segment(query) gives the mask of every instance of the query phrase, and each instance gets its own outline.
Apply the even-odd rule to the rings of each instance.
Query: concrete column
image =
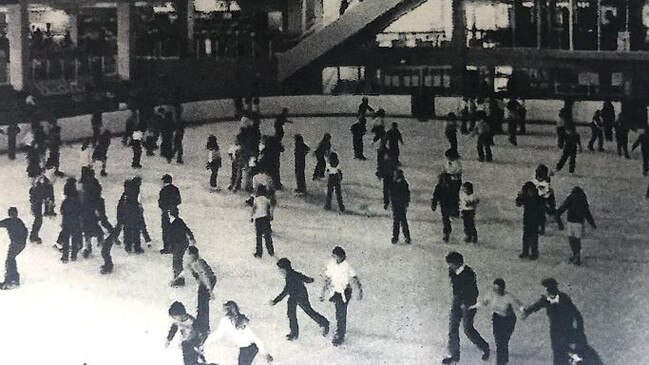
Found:
[[[69,10],[69,26],[70,36],[72,41],[75,46],[78,46],[78,23],[79,13],[77,9],[73,10]]]
[[[9,80],[14,90],[21,91],[27,88],[28,78],[30,68],[28,35],[29,31],[29,25],[27,5],[28,0],[21,0],[16,4],[7,5],[8,25],[8,36],[10,52]]]
[[[188,53],[193,54],[197,52],[194,52],[195,48],[193,48],[195,44],[195,38],[194,34],[195,30],[195,8],[193,0],[188,0],[187,17],[187,36],[188,41],[187,43],[190,50]]]
[[[464,7],[464,0],[452,0],[452,12],[453,26],[452,43],[454,51],[452,66],[453,68],[453,88],[455,93],[461,95],[465,92],[464,85],[466,70],[466,15]]]
[[[135,40],[133,23],[134,17],[134,8],[132,0],[125,0],[117,3],[117,43],[118,47],[117,54],[117,73],[121,80],[129,80],[131,79],[135,56]]]

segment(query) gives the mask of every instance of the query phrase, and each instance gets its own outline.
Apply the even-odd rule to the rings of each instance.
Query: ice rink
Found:
[[[464,244],[461,220],[454,221],[450,244],[442,242],[440,214],[430,210],[430,199],[448,147],[440,122],[396,119],[405,138],[401,160],[412,194],[409,216],[413,245],[391,245],[392,212],[382,210],[381,183],[375,176],[375,151],[366,136],[366,162],[352,160],[350,127],[354,118],[294,118],[296,124],[287,124],[281,176],[286,189],[278,193],[278,203],[273,224],[276,258],[253,259],[254,227],[249,221],[249,208],[244,205],[246,193],[210,192],[205,164],[207,134],[217,135],[225,164],[219,175],[219,186],[227,187],[231,170],[225,154],[236,133],[237,123],[227,122],[187,129],[185,139],[185,165],[167,164],[161,157],[143,157],[143,169],[136,171],[130,168],[131,151],[114,138],[109,153],[108,177],[100,178],[111,223],[124,180],[139,174],[143,177],[143,200],[147,222],[155,243],[144,255],[128,255],[121,246],[113,246],[114,274],[99,276],[99,249],[89,258],[63,265],[52,245],[59,231],[60,217],[44,220],[41,246],[30,244],[17,259],[22,283],[18,290],[0,292],[0,307],[2,318],[0,364],[116,365],[183,364],[177,340],[167,349],[163,346],[170,322],[166,311],[173,300],[181,300],[194,313],[197,287],[192,279],[184,289],[171,288],[171,255],[160,256],[160,218],[157,199],[163,173],[171,173],[182,194],[181,216],[196,235],[197,245],[218,276],[211,312],[212,329],[221,317],[221,303],[232,298],[251,319],[251,326],[275,358],[275,364],[315,365],[438,364],[445,355],[451,292],[444,255],[456,249],[477,272],[481,292],[485,294],[494,278],[504,277],[511,293],[530,305],[544,292],[539,280],[550,275],[558,279],[561,289],[569,294],[584,316],[587,336],[606,364],[649,364],[649,300],[648,268],[647,179],[642,177],[638,152],[631,161],[618,158],[610,142],[605,153],[585,152],[577,156],[577,173],[558,172],[552,180],[559,204],[575,184],[585,188],[598,229],[586,231],[583,248],[584,264],[580,267],[569,265],[566,234],[549,223],[546,235],[540,238],[540,260],[533,262],[518,259],[522,229],[522,209],[513,204],[520,186],[532,177],[539,162],[553,168],[559,156],[552,126],[529,125],[529,135],[519,137],[519,147],[511,147],[504,136],[497,136],[493,163],[477,163],[474,138],[458,136],[466,181],[472,181],[481,200],[477,213],[478,244]],[[285,301],[272,308],[268,302],[283,289],[284,280],[275,265],[276,259],[288,256],[297,270],[317,278],[308,288],[313,306],[334,323],[334,304],[318,301],[325,266],[333,246],[342,245],[365,287],[365,300],[350,302],[346,343],[337,348],[320,335],[318,326],[299,311],[300,340],[287,343],[288,324]],[[301,132],[313,151],[324,133],[331,132],[334,150],[340,153],[346,214],[324,210],[325,183],[309,181],[316,158],[307,156],[308,197],[294,196],[293,133]],[[546,365],[552,362],[547,319],[543,311],[519,322],[510,344],[511,365]],[[12,162],[0,155],[0,212],[16,205],[27,226],[31,226],[24,155]],[[209,360],[222,365],[236,364],[236,347],[226,341],[205,351]],[[80,148],[74,145],[62,147],[62,172],[79,175]],[[461,334],[462,364],[481,364],[480,352]],[[494,347],[489,313],[484,310],[477,314],[476,327]],[[8,240],[5,233],[0,234],[0,259],[4,260]],[[57,205],[62,201],[63,181],[56,182]],[[272,134],[272,120],[262,122],[262,133]],[[585,150],[590,132],[580,129]]]

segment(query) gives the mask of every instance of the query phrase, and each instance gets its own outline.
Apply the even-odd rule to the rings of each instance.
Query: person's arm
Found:
[[[485,296],[479,297],[475,304],[472,305],[468,307],[469,310],[476,309],[489,306],[491,302],[491,298],[492,294],[486,294]]]
[[[295,274],[298,279],[305,283],[313,283],[315,279],[308,276],[301,273],[296,272]]]
[[[406,181],[405,183],[405,199],[406,207],[408,207],[410,202],[410,192],[409,185]]]
[[[253,331],[248,327],[240,331],[245,331],[247,332],[249,337],[259,350],[260,354],[265,357],[267,362],[271,362],[274,360],[273,358],[269,353],[264,345],[264,344],[259,337],[255,335]]]
[[[523,317],[525,318],[531,314],[536,312],[546,307],[548,303],[548,301],[545,297],[541,297],[538,301],[533,304],[529,306],[524,308],[523,313]]]
[[[636,140],[632,145],[632,151],[636,149],[640,144],[641,140],[641,136],[636,139]]]
[[[561,217],[562,214],[566,211],[568,207],[569,200],[567,197],[566,199],[558,209],[557,208],[556,215],[557,217]]]
[[[203,284],[207,289],[208,287],[211,293],[215,284],[216,278],[213,271],[205,261],[201,259],[198,266],[199,270],[197,270],[197,274],[199,279],[199,282]],[[214,285],[213,284],[214,281]]]
[[[166,338],[165,347],[168,347],[171,341],[172,341],[176,334],[178,330],[178,327],[176,323],[174,323],[170,328],[170,329]]]
[[[362,284],[358,276],[353,276],[352,280],[357,287],[358,289],[358,300],[362,300],[363,298],[363,291]]]
[[[189,238],[192,243],[195,243],[195,238],[193,233],[183,220],[182,221],[182,229]]]
[[[281,293],[276,296],[272,301],[271,299],[271,305],[273,305],[273,306],[282,301],[288,294],[288,284],[286,284],[283,289]]]
[[[596,225],[593,217],[590,210],[588,202],[586,202],[585,207],[586,212],[584,213],[586,214],[585,217],[587,221],[593,229],[596,229]]]
[[[522,301],[521,301],[516,297],[513,295],[509,293],[507,293],[509,300],[509,302],[513,309],[516,310],[521,311],[519,312],[524,313],[525,309],[525,306]]]
[[[404,141],[401,133],[399,130],[397,137],[398,135],[398,139],[401,144],[404,144]]]
[[[439,191],[440,189],[438,184],[435,188],[431,202],[431,208],[434,212],[436,209],[439,201],[439,197],[440,193]]]
[[[0,220],[0,228],[7,228],[9,220],[9,218],[5,218],[7,219]]]
[[[322,290],[321,289],[320,301],[324,301],[326,292],[330,289],[331,285],[331,280],[329,276],[326,276]]]
[[[516,206],[520,206],[524,205],[525,201],[525,198],[521,191],[517,196],[515,202]]]

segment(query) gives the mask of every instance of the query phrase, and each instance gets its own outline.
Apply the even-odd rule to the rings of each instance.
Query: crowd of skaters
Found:
[[[88,157],[81,162],[81,179],[67,178],[63,189],[65,198],[61,204],[61,230],[56,245],[62,254],[61,262],[75,261],[80,251],[84,259],[91,255],[93,237],[101,248],[101,274],[110,274],[114,267],[110,252],[113,244],[122,244],[118,236],[124,231],[123,244],[127,252],[143,253],[140,236],[151,242],[139,197],[141,182],[139,177],[126,180],[117,207],[117,223],[113,226],[108,222],[101,184],[95,176],[94,166],[99,164],[104,177],[112,133],[93,118],[93,138],[81,144]],[[543,280],[547,293],[540,301],[528,307],[523,306],[506,292],[503,278],[494,281],[494,296],[479,303],[475,275],[463,262],[461,254],[454,252],[447,256],[454,295],[449,334],[449,354],[442,363],[451,364],[459,362],[459,325],[463,320],[466,335],[483,351],[483,361],[490,358],[490,347],[473,327],[473,316],[481,304],[492,306],[498,365],[508,363],[507,345],[515,324],[514,310],[519,309],[525,315],[546,307],[551,323],[558,318],[569,331],[562,331],[560,336],[550,330],[555,365],[571,363],[579,359],[585,364],[597,364],[583,332],[583,320],[569,298],[559,290],[555,279]],[[272,361],[259,339],[250,332],[247,319],[234,301],[224,304],[225,317],[214,335],[209,335],[209,301],[216,284],[216,277],[208,264],[201,259],[192,231],[180,216],[181,195],[170,174],[164,174],[159,198],[163,247],[160,254],[172,254],[172,287],[184,286],[187,272],[198,281],[198,309],[196,317],[189,315],[182,303],[173,303],[168,312],[174,321],[168,340],[181,331],[184,364],[206,363],[201,350],[210,339],[230,332],[241,349],[239,364],[249,364],[259,351]],[[253,195],[245,202],[251,206],[251,217],[256,233],[254,257],[262,257],[262,239],[269,255],[274,256],[271,225],[277,192],[283,188],[279,174],[285,124],[290,122],[286,108],[276,118],[273,135],[261,135],[260,126],[263,117],[259,109],[259,100],[250,98],[243,104],[235,103],[240,123],[234,144],[227,149],[233,169],[228,190],[244,190]],[[37,244],[42,242],[38,234],[43,215],[56,216],[53,190],[54,178],[65,175],[58,170],[60,131],[54,118],[46,129],[34,121],[24,142],[27,158],[27,172],[33,183],[30,200],[34,222],[29,236],[15,208],[10,209],[8,218],[0,223],[9,230],[11,240],[3,289],[15,288],[20,282],[15,260],[28,239]],[[410,189],[400,162],[400,145],[405,142],[396,122],[386,129],[385,110],[372,108],[365,97],[358,108],[358,122],[351,127],[354,157],[364,161],[363,137],[367,132],[367,119],[372,119],[372,145],[376,147],[376,176],[382,180],[384,210],[392,206],[393,220],[392,244],[397,244],[402,230],[406,244],[412,243],[406,214],[410,201]],[[549,180],[553,173],[544,165],[539,165],[533,178],[523,186],[514,203],[524,207],[521,258],[538,259],[538,238],[545,233],[546,214],[553,217],[559,229],[564,229],[560,216],[567,211],[571,263],[581,265],[581,240],[585,221],[596,228],[584,191],[576,186],[558,210]],[[472,183],[462,180],[462,166],[457,144],[457,115],[451,113],[443,128],[450,147],[445,153],[445,164],[433,193],[431,209],[441,208],[444,242],[450,241],[452,219],[461,216],[464,224],[465,242],[478,244],[478,236],[475,217],[480,200]],[[516,134],[525,132],[525,103],[511,99],[502,110],[495,101],[487,103],[466,98],[460,114],[460,133],[478,135],[478,157],[491,161],[495,135],[502,130],[502,122],[507,121],[508,142],[517,147]],[[184,124],[177,109],[158,108],[153,117],[154,122],[145,122],[141,111],[132,109],[123,143],[133,149],[133,168],[141,168],[142,147],[147,148],[147,155],[153,155],[161,138],[160,155],[170,164],[175,156],[181,164]],[[342,344],[346,335],[347,309],[353,285],[357,288],[359,300],[363,293],[358,275],[348,263],[345,250],[337,246],[326,269],[326,279],[320,299],[324,300],[327,292],[336,309],[336,332],[332,341],[335,346]],[[311,307],[304,284],[312,282],[311,278],[294,270],[289,258],[281,258],[276,265],[286,278],[286,289],[270,303],[275,304],[288,295],[289,341],[299,337],[295,311],[298,305],[320,326],[325,337],[329,331],[329,321]],[[331,209],[332,194],[336,194],[340,212],[345,211],[341,193],[343,176],[338,155],[332,148],[331,134],[326,133],[312,154],[317,158],[312,180],[327,179],[326,210]],[[563,109],[557,129],[558,147],[564,149],[556,171],[571,157],[570,171],[574,171],[574,148],[579,138],[571,140],[574,125]],[[300,134],[295,134],[295,171],[298,195],[306,194],[305,161],[310,149]],[[206,146],[210,188],[218,191],[218,171],[222,165],[217,137],[209,134]],[[642,132],[637,143],[644,152],[649,149],[648,137]],[[479,104],[491,105],[483,110]]]

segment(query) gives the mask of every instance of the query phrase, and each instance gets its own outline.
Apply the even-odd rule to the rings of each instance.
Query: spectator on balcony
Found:
[[[618,32],[620,28],[619,22],[612,10],[607,10],[604,15],[604,18],[601,27],[601,50],[617,50],[618,46],[617,42],[618,40]]]

